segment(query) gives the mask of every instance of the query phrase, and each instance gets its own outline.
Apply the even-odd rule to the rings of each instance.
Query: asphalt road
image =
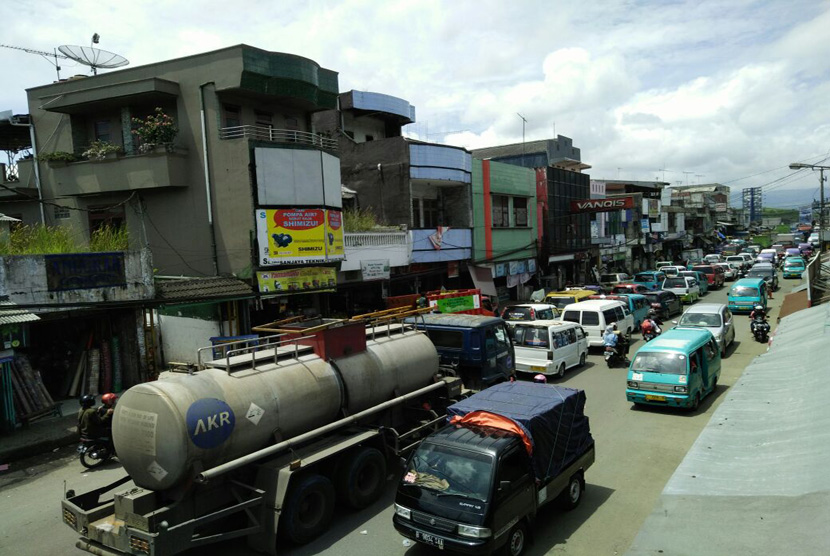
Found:
[[[560,384],[585,390],[587,395],[586,413],[590,416],[597,456],[596,462],[586,473],[587,488],[581,506],[568,514],[550,506],[541,511],[528,554],[612,555],[625,553],[654,505],[665,484],[713,413],[752,358],[764,351],[767,347],[752,341],[747,316],[736,316],[737,336],[725,359],[717,391],[703,400],[699,411],[691,413],[658,408],[636,409],[625,400],[626,372],[623,368],[608,370],[599,352],[593,352],[584,368],[569,371]],[[91,473],[80,466],[72,447],[51,454],[19,462],[9,471],[0,474],[0,554],[26,556],[82,554],[73,546],[78,537],[61,522],[60,500],[66,487],[80,492],[102,486],[123,476],[123,471],[116,462]],[[405,540],[396,533],[391,523],[395,481],[390,479],[385,496],[374,505],[358,513],[337,510],[333,527],[327,534],[306,546],[296,547],[279,543],[280,553],[295,556],[318,554],[345,556],[390,555],[425,556],[436,552]],[[202,555],[253,555],[241,541],[232,541],[191,553]],[[783,297],[798,281],[783,279],[781,289],[772,301],[772,323]],[[725,302],[727,288],[707,293],[700,302]],[[643,344],[639,341],[632,346],[630,356]]]

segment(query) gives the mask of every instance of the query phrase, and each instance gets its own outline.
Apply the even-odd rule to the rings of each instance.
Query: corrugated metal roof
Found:
[[[38,321],[40,317],[23,309],[19,309],[15,303],[7,300],[0,300],[0,325],[15,324]]]
[[[169,279],[157,280],[157,298],[168,301],[199,301],[207,299],[236,298],[254,297],[254,293],[250,285],[243,281],[235,278],[221,277],[207,277],[203,278]]]
[[[753,360],[718,408],[663,490],[660,499],[632,544],[628,555],[679,554],[827,554],[830,543],[830,474],[826,471],[830,456],[830,381],[827,377],[827,361],[830,356],[830,304],[805,309],[782,319],[769,351]]]

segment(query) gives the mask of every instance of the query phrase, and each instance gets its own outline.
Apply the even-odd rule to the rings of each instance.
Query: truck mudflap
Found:
[[[130,554],[145,554],[151,556],[164,556],[176,554],[185,550],[234,538],[247,536],[259,532],[264,520],[264,491],[232,480],[222,484],[221,501],[197,517],[188,517],[176,503],[169,504],[159,499],[154,492],[135,487],[116,493],[112,500],[100,501],[102,495],[128,482],[130,478],[126,477],[107,486],[76,496],[70,491],[62,503],[63,521],[83,536],[75,546],[95,555],[106,556]],[[246,517],[244,525],[229,529],[219,526],[218,521],[238,514]]]

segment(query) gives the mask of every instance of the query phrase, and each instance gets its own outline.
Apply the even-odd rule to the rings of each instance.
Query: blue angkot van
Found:
[[[744,312],[751,313],[757,305],[763,306],[766,312],[767,306],[767,287],[765,281],[761,278],[745,278],[737,281],[733,284],[728,293],[727,304],[729,309],[734,313]]]
[[[704,397],[715,390],[721,371],[720,349],[710,331],[703,329],[671,329],[641,347],[633,357],[628,371],[626,395],[627,400],[637,405],[641,404],[685,408],[695,411]]]

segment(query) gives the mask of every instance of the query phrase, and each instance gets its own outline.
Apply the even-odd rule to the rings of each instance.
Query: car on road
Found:
[[[652,309],[656,310],[661,320],[667,320],[673,315],[681,313],[683,309],[681,299],[671,292],[662,290],[643,294],[649,301]]]
[[[729,263],[717,263],[714,265],[723,268],[724,272],[724,277],[726,281],[735,281],[738,277],[738,270],[734,266]],[[707,282],[708,285],[708,279]]]
[[[766,310],[768,304],[767,289],[766,282],[760,278],[744,278],[735,282],[730,289],[727,295],[727,303],[729,308],[733,313],[740,312],[751,313],[756,306],[760,305]]]
[[[726,304],[710,303],[702,303],[688,308],[678,320],[673,322],[678,325],[674,329],[685,328],[704,328],[710,331],[718,344],[722,359],[725,356],[727,349],[735,340],[735,329],[733,316]]]
[[[711,253],[713,254],[708,254],[703,258],[703,262],[706,263],[710,263],[723,262],[723,258],[721,254],[715,253]]]
[[[701,399],[716,389],[721,370],[720,352],[713,336],[707,329],[671,329],[639,348],[632,360],[627,377],[626,399],[635,404],[646,404],[667,407],[681,407],[694,411],[698,409]]]
[[[777,290],[779,283],[776,269],[772,264],[765,262],[755,264],[747,273],[746,278],[762,278],[766,283],[770,285],[773,291]]]
[[[679,273],[678,276],[685,276],[693,278],[697,281],[700,289],[700,296],[705,295],[709,290],[707,277],[702,273],[698,271],[688,270],[684,270]]]
[[[627,294],[631,293],[642,294],[653,290],[647,286],[643,284],[635,283],[621,283],[614,287],[611,292],[613,294]]]
[[[660,286],[667,276],[663,271],[645,271],[638,273],[634,276],[633,283],[643,284],[651,290],[655,290],[660,289]]]
[[[624,292],[615,294],[592,296],[592,299],[607,299],[618,300],[628,304],[628,308],[634,320],[634,331],[638,331],[643,321],[646,317],[650,308],[650,302],[644,295],[640,294]]]
[[[799,258],[789,258],[784,261],[782,272],[782,278],[801,278],[802,273],[806,270],[806,265],[803,259]]]
[[[667,265],[658,269],[662,272],[665,273],[667,277],[674,277],[678,275],[682,271],[687,270],[685,266],[677,265]]]
[[[673,278],[666,278],[662,284],[661,289],[665,291],[670,291],[681,298],[681,300],[690,304],[696,302],[700,297],[700,289],[697,280],[690,277],[681,276]]]
[[[725,262],[730,263],[736,263],[741,270],[747,270],[751,266],[751,262],[744,257],[740,255],[736,255],[732,256],[727,256]]]
[[[546,295],[544,302],[555,306],[560,309],[570,304],[580,302],[589,299],[591,296],[596,294],[596,292],[589,290],[569,290],[565,291],[561,291],[551,292]]]
[[[710,289],[719,288],[723,286],[725,282],[725,276],[722,268],[713,264],[693,265],[692,270],[701,272],[706,276]]]
[[[631,277],[630,275],[623,273],[607,273],[600,275],[600,284],[609,290],[620,283],[624,283],[630,281]]]
[[[519,304],[505,307],[502,312],[501,317],[510,327],[517,322],[541,320],[555,320],[561,315],[560,310],[555,305],[540,303],[530,303],[528,304]]]
[[[516,323],[513,329],[513,340],[515,352],[517,372],[528,373],[539,373],[549,376],[564,377],[566,370],[575,367],[582,367],[585,363],[588,351],[588,344],[585,332],[580,325],[568,322],[547,320]]]
[[[634,320],[628,309],[628,304],[618,300],[590,299],[579,303],[575,303],[564,307],[561,320],[580,324],[586,333],[590,347],[603,346],[603,335],[606,327],[616,323],[620,332],[629,337],[634,329]]]

